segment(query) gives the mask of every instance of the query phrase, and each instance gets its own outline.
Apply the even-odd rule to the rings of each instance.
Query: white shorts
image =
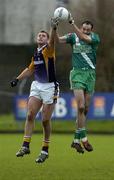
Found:
[[[50,104],[55,103],[57,102],[57,98],[59,95],[59,86],[58,82],[56,85],[54,82],[50,83],[40,83],[37,81],[33,81],[31,85],[30,93],[29,97],[33,96],[39,99],[45,104]]]

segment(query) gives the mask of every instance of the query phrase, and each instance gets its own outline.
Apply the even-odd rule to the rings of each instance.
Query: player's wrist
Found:
[[[69,11],[69,15],[68,20],[71,25],[75,24],[74,23],[74,20],[70,12]]]
[[[69,21],[70,24],[73,25],[75,24],[74,20]]]
[[[17,78],[14,79],[14,80],[16,84],[18,83],[19,79]]]
[[[56,30],[59,22],[59,18],[51,18],[51,26],[53,30]]]
[[[19,80],[17,77],[16,79],[17,83]]]
[[[19,80],[18,78],[15,78],[10,82],[11,86],[12,87],[16,86]]]

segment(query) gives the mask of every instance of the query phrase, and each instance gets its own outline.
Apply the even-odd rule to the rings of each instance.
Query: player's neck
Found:
[[[47,44],[38,44],[38,48],[41,48],[45,46]]]
[[[45,44],[41,46],[38,46],[37,50],[39,51],[43,49],[47,44]]]

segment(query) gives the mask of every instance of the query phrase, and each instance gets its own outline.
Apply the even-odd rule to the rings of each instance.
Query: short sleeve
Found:
[[[100,42],[100,38],[98,34],[93,33],[91,34],[92,44],[99,44]]]
[[[34,69],[34,58],[32,56],[31,62],[28,67],[31,71],[32,70]]]
[[[76,37],[75,33],[70,33],[66,35],[66,43],[68,43],[72,44],[72,45],[76,43]]]
[[[49,57],[55,57],[55,47],[51,46],[48,45],[44,50],[43,53]]]

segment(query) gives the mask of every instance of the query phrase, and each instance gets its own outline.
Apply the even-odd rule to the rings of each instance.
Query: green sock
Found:
[[[88,136],[86,134],[86,129],[84,128],[80,128],[80,138],[82,139]]]
[[[75,143],[79,143],[80,141],[80,130],[76,130],[75,134],[74,135],[74,141]]]

